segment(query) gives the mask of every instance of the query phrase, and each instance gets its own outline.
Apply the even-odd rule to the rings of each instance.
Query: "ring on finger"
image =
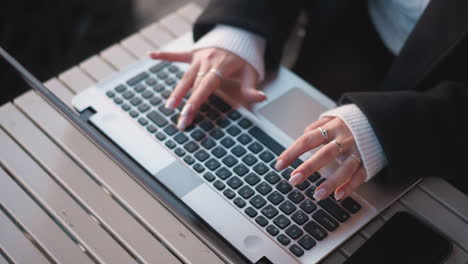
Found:
[[[335,144],[339,152],[339,153],[343,153],[344,152],[344,148],[342,144],[336,140],[332,140],[334,141],[330,141]]]
[[[207,74],[205,73],[207,72],[203,72],[199,71],[201,72],[197,72],[196,76],[197,74],[197,77],[202,77]]]
[[[360,165],[362,162],[361,157],[360,159],[357,155],[353,154],[350,154],[350,157],[354,158]]]
[[[223,75],[218,69],[214,68],[213,68],[208,71],[211,73],[213,73],[217,76],[222,80],[224,79]]]
[[[325,140],[326,143],[328,139],[328,134],[327,129],[321,128],[323,127],[318,127],[318,128],[320,131]]]

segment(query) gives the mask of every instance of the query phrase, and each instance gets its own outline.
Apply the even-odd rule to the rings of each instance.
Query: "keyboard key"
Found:
[[[118,97],[116,97],[115,99],[114,97],[114,101],[113,99],[114,103],[115,103],[119,105],[123,103],[123,99],[122,99]]]
[[[239,164],[235,166],[233,170],[236,174],[240,176],[244,176],[249,170],[246,166],[242,164]]]
[[[176,147],[175,141],[174,143],[172,140],[169,140],[165,142],[165,144],[168,148],[172,149]]]
[[[128,100],[129,100],[135,96],[135,94],[131,91],[127,91],[128,92],[124,92],[122,95],[122,97]]]
[[[134,89],[135,91],[139,93],[143,92],[146,88],[144,85],[138,84],[140,85],[135,86]]]
[[[216,144],[211,138],[207,138],[205,139],[201,142],[201,143],[203,147],[209,150],[209,149],[213,148]]]
[[[134,105],[132,106],[137,106],[142,103],[142,100],[140,98],[136,97],[130,100],[130,104]]]
[[[271,171],[265,176],[265,180],[269,182],[271,184],[275,184],[280,180],[280,176],[276,173],[272,171]]]
[[[266,200],[262,197],[259,195],[255,195],[254,197],[249,200],[251,201],[249,201],[251,205],[255,207],[256,209],[260,209],[262,207],[266,204]]]
[[[161,62],[154,66],[149,69],[152,73],[157,73],[166,67],[170,65],[171,65],[171,63],[166,61],[162,61],[164,62]]]
[[[212,182],[215,178],[215,176],[210,172],[206,172],[203,176],[207,181]]]
[[[300,190],[304,190],[310,186],[310,183],[309,182],[305,180],[305,181],[298,185],[296,185],[296,189],[297,188]]]
[[[303,231],[296,225],[292,224],[294,225],[289,226],[285,231],[286,234],[293,239],[296,239],[303,235]]]
[[[236,197],[238,198],[234,199],[234,203],[237,207],[242,208],[246,205],[246,202],[242,199],[240,197]]]
[[[265,148],[262,145],[257,142],[252,143],[248,148],[251,151],[256,154],[263,150]]]
[[[275,205],[277,205],[283,201],[284,201],[284,197],[279,192],[275,191],[273,192],[269,195],[268,195],[267,199],[272,203]]]
[[[320,209],[314,213],[312,217],[315,220],[319,223],[329,231],[334,231],[338,226],[339,225],[337,221],[330,216],[321,209]]]
[[[227,155],[229,156],[224,157],[222,161],[226,166],[231,167],[235,165],[238,161],[234,156],[230,155]]]
[[[237,126],[233,125],[234,126],[230,126],[226,131],[232,136],[236,136],[241,133],[241,131]]]
[[[322,184],[325,180],[326,182],[326,178],[321,178],[320,180],[315,183],[315,184],[317,187],[321,185],[319,184]]]
[[[220,141],[220,142],[224,147],[228,148],[232,147],[235,143],[235,142],[232,138],[228,137],[225,137],[225,138]]]
[[[215,181],[213,185],[216,189],[221,190],[223,190],[225,188],[225,184],[219,180],[218,180],[216,181]]]
[[[225,135],[223,131],[218,128],[213,129],[210,133],[210,136],[214,138],[215,139],[219,140],[221,138]]]
[[[281,174],[283,178],[288,180],[289,178],[290,180],[291,174],[293,170],[293,169],[289,167],[285,169],[284,169]]]
[[[204,162],[205,160],[209,158],[209,154],[204,150],[202,149],[200,150],[194,155],[196,159],[200,161],[200,162]]]
[[[253,167],[253,169],[258,175],[262,175],[266,173],[269,169],[268,166],[267,166],[263,163],[259,163]]]
[[[236,194],[235,193],[235,192],[229,189],[227,189],[222,193],[229,199],[230,199],[234,198]]]
[[[220,158],[227,154],[226,150],[223,147],[219,146],[215,148],[211,151],[211,152],[215,157]]]
[[[207,118],[211,119],[212,120],[217,120],[215,119],[219,118],[220,114],[216,111],[213,108],[212,110],[207,112],[206,114]]]
[[[243,184],[242,180],[235,176],[233,177],[231,177],[227,182],[228,185],[235,190],[239,188],[239,187],[243,185]]]
[[[231,106],[224,102],[220,97],[213,95],[209,97],[209,102],[219,110],[224,113],[225,112],[229,111],[231,108]]]
[[[308,221],[309,217],[303,212],[299,210],[292,215],[291,219],[299,225],[301,225]]]
[[[141,104],[143,105],[138,106],[137,110],[138,108],[138,112],[139,110],[142,114],[143,113],[149,110],[150,108],[151,107],[146,104]]]
[[[154,78],[150,77],[152,78],[147,79],[145,82],[146,84],[152,86],[158,83],[157,82]]]
[[[188,141],[189,139],[185,134],[181,132],[182,133],[177,134],[174,138],[174,139],[177,143],[182,144]]]
[[[169,90],[165,90],[161,92],[161,96],[165,99],[168,99],[170,97],[171,93],[171,91]]]
[[[294,190],[288,194],[288,199],[297,204],[303,200],[304,200],[304,195],[298,190]]]
[[[127,104],[124,104],[120,107],[125,111],[129,111],[131,108],[131,106]]]
[[[300,247],[295,244],[294,244],[290,246],[289,249],[292,253],[298,257],[301,257],[304,253],[304,252]]]
[[[155,106],[159,105],[162,101],[163,100],[157,97],[152,98],[150,101],[149,101],[151,105]]]
[[[209,160],[205,162],[205,166],[209,169],[213,171],[220,167],[221,165],[216,159],[212,158],[210,159]]]
[[[232,153],[238,157],[240,157],[246,153],[247,151],[241,146],[238,145],[232,149],[231,150]]]
[[[168,74],[165,72],[159,72],[157,75],[158,78],[162,80],[164,80],[168,78]]]
[[[178,132],[179,131],[175,126],[171,124],[172,125],[170,125],[165,128],[164,127],[164,132],[169,135],[171,136]]]
[[[230,119],[235,121],[241,117],[241,114],[236,110],[231,111],[228,115],[228,116]]]
[[[273,221],[275,225],[281,229],[283,229],[288,226],[291,222],[288,218],[283,215],[278,215]]]
[[[253,128],[249,130],[249,132],[252,136],[258,140],[268,148],[274,153],[279,156],[285,149],[284,147],[258,127],[253,127]]]
[[[311,186],[310,188],[305,191],[305,195],[309,197],[310,199],[315,200],[315,198],[313,196],[316,188],[315,186]]]
[[[187,143],[184,145],[184,147],[189,153],[192,153],[199,149],[199,145],[195,142],[193,141],[191,141]]]
[[[177,66],[173,65],[169,67],[168,70],[168,71],[172,73],[176,73],[180,71],[180,70]]]
[[[143,118],[139,118],[138,120],[138,124],[139,123],[144,126],[148,124],[148,121],[147,120]]]
[[[245,199],[247,199],[251,197],[255,192],[248,186],[243,186],[243,187],[239,189],[238,193]]]
[[[160,84],[157,84],[153,86],[153,90],[159,93],[163,91],[164,91],[164,85]]]
[[[251,217],[255,217],[257,215],[257,211],[252,207],[249,206],[249,207],[245,209],[245,213],[249,216]]]
[[[279,207],[280,210],[287,215],[289,215],[297,209],[297,208],[294,204],[289,201],[284,201]]]
[[[246,165],[251,166],[257,162],[259,160],[256,157],[251,154],[248,154],[242,158],[242,160]]]
[[[261,216],[258,216],[255,220],[259,225],[263,227],[267,225],[268,225],[268,221],[265,217]]]
[[[305,231],[311,235],[316,239],[319,241],[323,239],[327,236],[327,231],[323,229],[323,228],[313,221],[311,221],[308,223],[303,227]]]
[[[304,249],[309,250],[314,246],[316,245],[316,243],[314,239],[308,235],[305,235],[298,240],[299,245],[301,245]]]
[[[300,206],[301,209],[305,211],[305,212],[310,214],[311,213],[317,209],[317,207],[312,201],[307,199],[307,200],[304,201]]]
[[[259,155],[260,159],[261,159],[265,162],[267,163],[274,159],[274,155],[270,152],[269,151],[265,151],[263,152]]]
[[[261,182],[261,183],[257,185],[255,189],[261,194],[264,195],[266,195],[272,191],[272,187],[268,184],[265,182]]]
[[[249,128],[252,124],[253,123],[249,120],[245,118],[244,118],[238,122],[238,125],[243,128],[245,129]]]
[[[168,122],[158,113],[155,111],[151,111],[147,116],[148,120],[149,119],[158,126],[161,127],[165,126]]]
[[[269,219],[271,219],[277,215],[278,214],[278,210],[274,207],[271,205],[266,205],[261,211],[262,214]]]
[[[157,128],[153,125],[151,124],[147,126],[146,129],[151,133],[155,133],[157,130]]]
[[[139,113],[135,110],[133,110],[129,112],[129,115],[134,118],[138,117],[139,115]]]
[[[176,76],[179,80],[183,78],[184,72],[180,71],[182,72],[178,72],[176,75]]]
[[[328,198],[318,202],[319,205],[335,218],[339,221],[343,223],[344,222],[350,217],[350,214],[339,206],[339,205],[329,198]]]
[[[230,177],[231,175],[232,177],[232,172],[226,168],[224,167],[220,168],[220,169],[216,171],[216,175],[221,179],[224,180]]]
[[[183,151],[183,149],[179,147],[180,148],[176,148],[174,151],[177,156],[181,157],[185,155],[186,153],[184,149]]]
[[[166,135],[162,132],[158,132],[156,135],[156,139],[157,138],[161,141],[165,139],[166,139]]]
[[[284,181],[284,180],[280,182],[276,187],[276,189],[280,191],[281,193],[285,194],[292,190],[292,186],[286,181]]]
[[[228,119],[224,118],[221,118],[217,120],[216,123],[219,127],[225,128],[231,124],[231,123]]]
[[[196,161],[192,158],[194,157],[189,156],[185,156],[183,160],[189,165],[191,165]]]
[[[199,129],[196,130],[191,133],[191,136],[194,140],[199,141],[205,137],[205,133]]]
[[[199,125],[204,131],[208,131],[212,129],[213,127],[214,129],[214,127],[213,123],[209,120],[204,120],[204,121],[199,124]]]
[[[357,202],[351,198],[350,197],[346,197],[341,203],[342,206],[349,212],[354,214],[358,212],[361,209],[361,205]]]
[[[260,179],[255,173],[251,173],[245,177],[245,181],[252,186],[256,185],[260,180]]]
[[[164,105],[162,105],[158,108],[164,115],[168,116],[172,115],[174,112],[174,110],[166,108]]]
[[[278,234],[279,234],[279,229],[278,229],[274,226],[273,225],[269,225],[266,229],[266,230],[270,235],[275,236]]]
[[[193,169],[194,168],[196,172],[200,173],[204,171],[206,169],[199,163],[195,163],[197,164],[193,165]]]
[[[122,93],[123,92],[127,89],[125,85],[121,84],[114,88],[114,90],[118,92],[118,93]]]
[[[143,72],[135,76],[127,81],[127,84],[133,86],[140,82],[141,81],[145,80],[145,79],[149,78],[149,74],[145,72]]]
[[[280,243],[284,245],[288,245],[290,242],[290,240],[286,235],[282,234],[278,236],[277,239]]]
[[[252,137],[251,137],[246,134],[244,134],[240,135],[237,139],[242,145],[246,145],[252,141]]]
[[[148,90],[148,91],[143,92],[142,95],[143,98],[148,99],[152,97],[153,97],[154,93],[153,95],[153,92],[152,92]]]

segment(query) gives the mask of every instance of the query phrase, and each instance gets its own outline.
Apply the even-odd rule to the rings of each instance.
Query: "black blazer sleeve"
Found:
[[[290,32],[295,23],[304,1],[298,0],[291,0],[287,1],[281,0],[212,0],[207,7],[194,24],[193,32],[195,41],[211,30],[216,24],[226,24],[242,28],[257,34],[265,38],[267,42],[265,56],[265,65],[268,70],[276,69],[279,65],[282,54],[283,47],[290,34]]]
[[[463,188],[467,187],[468,178],[466,168],[466,156],[468,131],[467,127],[468,87],[462,82],[445,81],[425,91],[401,91],[350,93],[344,94],[340,101],[342,103],[354,103],[361,109],[368,119],[382,146],[388,160],[387,171],[379,176],[385,182],[394,183],[416,177],[431,176],[442,177]]]

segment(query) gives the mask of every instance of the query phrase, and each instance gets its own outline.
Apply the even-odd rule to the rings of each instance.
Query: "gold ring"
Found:
[[[328,139],[328,134],[327,130],[322,128],[323,127],[318,127],[318,128],[323,136],[325,140],[326,143]]]
[[[358,161],[359,164],[363,163],[362,162],[362,160],[354,154],[350,154],[351,157]]]
[[[197,77],[199,77],[203,76],[207,73],[205,72],[197,72],[196,76],[197,74]]]
[[[213,68],[208,72],[216,74],[222,81],[224,78],[222,74],[218,69]]]
[[[337,141],[336,140],[332,140],[334,141],[330,141],[333,142],[335,144],[338,149],[339,153],[343,153],[344,151],[343,145]]]

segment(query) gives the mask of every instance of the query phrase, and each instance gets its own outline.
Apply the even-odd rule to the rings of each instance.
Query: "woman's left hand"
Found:
[[[303,135],[301,136],[279,156],[275,166],[277,170],[281,170],[285,168],[295,161],[301,155],[323,144],[323,146],[291,173],[290,183],[297,185],[306,180],[310,175],[331,162],[338,159],[342,161],[339,167],[323,183],[319,185],[315,191],[314,196],[315,200],[321,200],[327,198],[333,191],[336,200],[341,200],[349,195],[356,190],[358,186],[364,182],[366,175],[354,137],[344,121],[336,117],[324,117],[306,127]]]

